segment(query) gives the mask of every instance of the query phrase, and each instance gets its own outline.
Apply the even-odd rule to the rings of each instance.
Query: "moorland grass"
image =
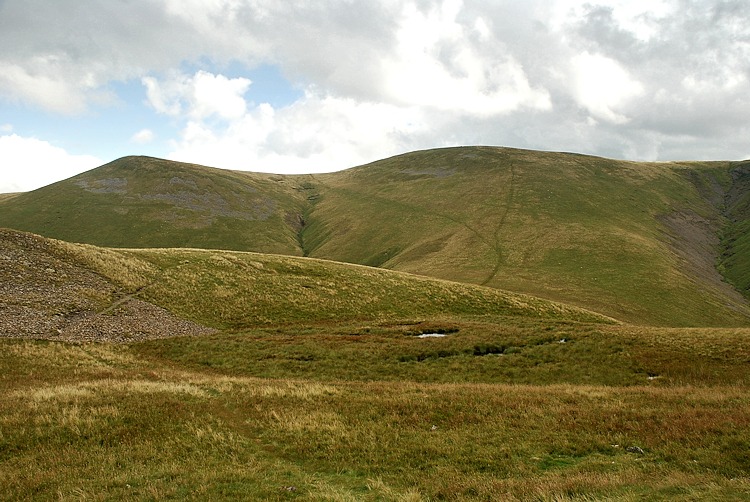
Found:
[[[181,249],[153,250],[116,250],[58,242],[58,246],[75,259],[145,299],[184,317],[211,327],[234,330],[257,326],[319,321],[376,320],[424,320],[454,316],[479,319],[510,316],[533,317],[611,323],[612,319],[581,309],[528,296],[500,291],[496,289],[457,283],[367,267],[306,258],[252,253]]]
[[[748,496],[750,401],[744,384],[693,385],[545,385],[387,381],[348,381],[346,371],[339,380],[249,377],[232,368],[197,368],[151,354],[144,358],[139,347],[88,344],[75,346],[49,342],[3,340],[0,355],[0,475],[5,499],[89,498],[97,500],[122,499],[415,500],[602,500],[650,500],[741,499]],[[280,355],[290,351],[288,342],[276,345]],[[339,345],[359,343],[341,339]],[[433,367],[436,374],[449,368]]]
[[[459,322],[454,318],[450,326],[458,331],[443,338],[421,339],[409,334],[412,325],[371,326],[336,324],[300,325],[200,337],[149,341],[133,346],[140,357],[168,360],[196,370],[214,370],[238,375],[268,378],[296,378],[317,381],[405,381],[440,383],[479,383],[544,385],[559,384],[625,386],[673,386],[750,385],[750,333],[746,330],[692,330],[646,329],[627,326],[606,326],[567,322],[539,321],[535,322],[509,318],[501,324]]]

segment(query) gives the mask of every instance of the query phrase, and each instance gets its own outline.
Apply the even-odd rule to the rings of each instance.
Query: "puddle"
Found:
[[[446,334],[442,333],[425,333],[423,334],[417,335],[417,338],[436,338],[448,336]]]

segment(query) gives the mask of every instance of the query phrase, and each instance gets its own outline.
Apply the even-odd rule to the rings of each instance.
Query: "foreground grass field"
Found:
[[[49,341],[5,340],[0,343],[0,477],[4,499],[113,499],[426,500],[744,500],[750,497],[750,405],[747,332],[707,331],[683,332],[680,344],[666,331],[552,324],[547,332],[566,333],[569,342],[551,344],[535,333],[544,326],[495,327],[495,332],[460,330],[441,339],[421,339],[385,328],[343,329],[319,327],[152,341],[129,345],[95,344],[74,345]],[[512,341],[516,349],[501,354],[475,354],[473,348]],[[695,343],[704,363],[692,369],[688,352],[681,343]],[[577,357],[599,347],[609,347],[611,353]],[[737,350],[726,350],[732,340]],[[673,345],[671,354],[660,349]]]

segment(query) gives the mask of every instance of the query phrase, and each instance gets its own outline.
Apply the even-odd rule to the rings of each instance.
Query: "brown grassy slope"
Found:
[[[251,378],[228,370],[223,372],[140,357],[129,345],[55,343],[2,339],[0,354],[0,482],[6,499],[207,500],[523,500],[610,500],[614,501],[747,500],[750,490],[750,441],[746,432],[750,424],[750,397],[745,386],[696,384],[654,387],[658,379],[639,386],[587,385],[450,384],[401,382]]]
[[[385,321],[427,318],[486,318],[523,317],[561,319],[601,323],[611,321],[593,313],[523,295],[371,268],[296,257],[250,253],[187,249],[125,250],[66,243],[12,230],[1,230],[0,248],[3,310],[6,314],[0,325],[2,335],[47,338],[120,340],[206,333],[197,323],[215,328],[240,329],[289,323],[312,323],[324,321],[380,320]]]

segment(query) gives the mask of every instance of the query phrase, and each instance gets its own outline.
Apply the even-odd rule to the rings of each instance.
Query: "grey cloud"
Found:
[[[591,0],[584,16],[557,27],[550,18],[554,0],[503,1],[465,0],[456,20],[463,28],[464,38],[454,44],[449,40],[431,49],[444,68],[461,78],[465,69],[456,63],[461,50],[470,50],[488,70],[511,60],[517,62],[532,89],[549,94],[551,109],[510,108],[496,116],[476,117],[466,113],[425,111],[435,125],[432,131],[421,131],[412,139],[399,136],[398,143],[417,148],[460,143],[500,144],[531,148],[567,150],[618,157],[634,155],[646,158],[706,158],[706,152],[725,158],[738,158],[749,152],[745,139],[750,106],[750,12],[745,1],[702,1],[676,0],[669,16],[644,13],[642,21],[655,29],[653,36],[642,39],[619,23],[616,8]],[[40,75],[61,83],[60,94],[78,92],[83,100],[101,99],[108,82],[166,73],[185,63],[207,59],[221,64],[237,60],[251,67],[262,63],[278,65],[286,76],[320,95],[377,103],[393,99],[384,88],[387,61],[397,56],[396,38],[404,2],[328,1],[165,2],[138,0],[5,0],[0,3],[0,64],[23,68],[30,78]],[[620,112],[631,120],[620,125],[593,123],[585,109],[577,104],[571,89],[571,57],[586,51],[613,59],[643,85],[644,93],[622,105]],[[0,97],[32,100],[36,98],[0,77]],[[443,0],[420,0],[414,4],[423,13],[434,12]],[[485,38],[474,28],[479,18],[489,29]],[[503,82],[489,74],[489,90]]]
[[[660,138],[660,156],[675,157],[673,144],[684,150],[694,149],[683,140],[687,136],[704,148],[723,137],[732,138],[747,128],[747,118],[750,114],[750,13],[745,2],[717,1],[678,1],[669,17],[649,16],[647,21],[657,27],[654,36],[641,40],[617,23],[611,7],[590,6],[587,13],[569,32],[575,36],[573,45],[579,49],[602,54],[621,63],[645,88],[644,94],[625,109],[625,114],[632,118],[631,122],[618,133],[623,137],[639,138],[647,134]],[[730,156],[742,155],[741,141],[725,141]]]

